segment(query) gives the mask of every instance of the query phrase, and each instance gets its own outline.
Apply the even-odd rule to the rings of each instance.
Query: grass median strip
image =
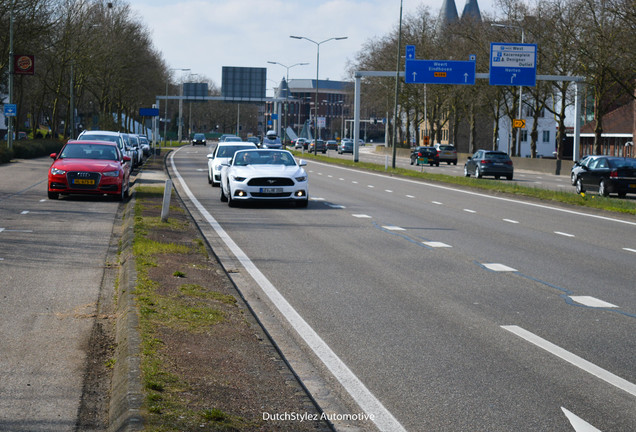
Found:
[[[550,201],[626,214],[636,215],[636,202],[631,200],[612,198],[588,194],[577,194],[573,192],[564,192],[532,187],[521,186],[513,182],[488,179],[479,179],[472,177],[455,176],[425,172],[403,168],[387,168],[383,165],[366,162],[354,162],[350,160],[299,152],[295,151],[295,155],[304,159],[321,161],[327,163],[359,169],[424,180],[440,182],[495,192],[524,196],[543,200]]]
[[[188,338],[198,334],[209,333],[213,327],[226,321],[229,311],[236,308],[236,300],[233,296],[213,291],[201,284],[188,282],[188,271],[194,268],[201,270],[201,258],[208,259],[203,242],[196,238],[187,238],[191,233],[187,219],[181,218],[171,218],[162,223],[160,216],[146,215],[159,212],[164,187],[138,187],[136,191],[135,214],[135,235],[133,250],[136,262],[137,280],[135,293],[140,315],[140,328],[142,339],[142,381],[146,395],[144,407],[146,424],[146,430],[161,431],[204,430],[251,430],[252,425],[241,417],[226,412],[216,407],[205,406],[193,399],[193,383],[179,374],[179,370],[171,364],[172,360],[165,352],[168,347],[164,340],[166,335],[175,335],[180,338]],[[176,267],[160,273],[177,280],[172,289],[153,278],[152,271],[161,265],[166,265],[165,257],[173,257],[166,261]],[[170,211],[184,213],[179,206]]]

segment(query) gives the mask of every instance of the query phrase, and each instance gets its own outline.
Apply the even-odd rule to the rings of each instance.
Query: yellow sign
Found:
[[[513,122],[513,128],[518,128],[525,129],[526,125],[526,123],[525,119],[514,119]]]
[[[423,140],[424,145],[428,146],[430,142],[430,138],[429,136],[425,136],[424,135]]]
[[[434,77],[439,78],[445,78],[447,75],[447,73],[445,72],[434,72]]]

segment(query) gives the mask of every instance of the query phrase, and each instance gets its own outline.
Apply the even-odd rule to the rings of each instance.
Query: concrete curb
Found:
[[[116,361],[113,371],[109,411],[108,432],[119,432],[138,431],[143,429],[143,418],[141,411],[144,396],[142,390],[140,368],[141,338],[138,330],[139,324],[139,318],[134,298],[133,290],[135,285],[136,275],[135,262],[132,251],[134,236],[134,215],[135,195],[133,193],[123,213],[123,222],[120,259],[120,272],[116,289],[117,303],[115,307],[116,321],[115,336],[116,344],[115,357]]]

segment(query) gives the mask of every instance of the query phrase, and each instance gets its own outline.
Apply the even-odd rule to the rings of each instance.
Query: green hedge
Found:
[[[0,163],[9,163],[13,158],[24,159],[31,159],[51,155],[49,154],[59,152],[64,144],[63,141],[51,139],[37,139],[35,140],[22,140],[13,142],[13,147],[10,151],[7,147],[6,142],[0,142]]]

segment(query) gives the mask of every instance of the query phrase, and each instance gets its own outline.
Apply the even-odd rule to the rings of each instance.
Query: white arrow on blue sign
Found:
[[[6,116],[11,117],[11,116],[15,117],[17,112],[17,105],[15,104],[4,104],[4,116]]]
[[[475,61],[430,60],[407,60],[405,66],[405,83],[434,84],[471,85],[475,85],[476,65]]]
[[[490,56],[490,64],[489,81],[490,85],[511,86],[527,86],[534,87],[536,84],[536,68],[537,44],[520,44],[498,43],[491,43]]]

